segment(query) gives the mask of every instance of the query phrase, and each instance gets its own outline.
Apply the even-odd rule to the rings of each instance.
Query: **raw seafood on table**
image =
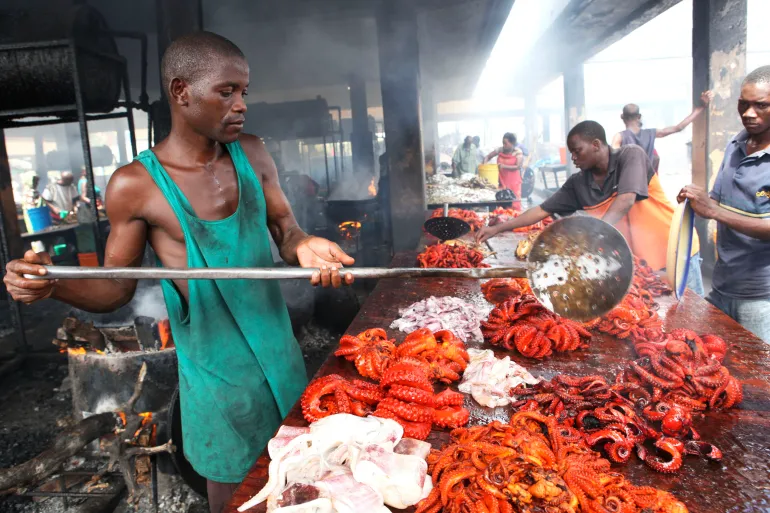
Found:
[[[349,381],[337,374],[331,374],[313,380],[307,387],[300,398],[300,402],[303,415],[310,424],[330,415],[341,413],[352,414],[362,417],[369,415],[382,398],[379,387],[375,384],[357,380]]]
[[[254,497],[238,508],[241,513],[267,500],[267,512],[291,513],[296,512],[355,513],[363,511],[374,513],[389,513],[387,506],[399,509],[410,507],[429,494],[432,484],[425,459],[430,449],[430,444],[403,437],[403,430],[399,424],[390,420],[376,417],[360,418],[343,414],[336,414],[314,423],[307,427],[282,426],[267,446],[270,458],[268,483]]]
[[[425,369],[431,381],[439,381],[447,384],[460,380],[460,375],[466,368],[470,359],[463,342],[450,331],[442,330],[432,333],[430,329],[420,328],[407,335],[404,340],[396,349],[396,358],[401,359],[407,358],[419,361]]]
[[[443,240],[443,244],[450,246],[464,246],[470,249],[476,250],[482,254],[485,259],[497,253],[490,249],[488,245],[483,244],[479,244],[472,240],[457,239]]]
[[[612,461],[618,463],[627,462],[635,449],[639,458],[654,470],[661,472],[675,472],[683,465],[683,455],[695,455],[711,460],[721,460],[722,454],[719,448],[701,439],[694,427],[693,413],[731,408],[739,404],[743,397],[742,384],[722,364],[727,352],[727,342],[714,335],[699,336],[691,330],[677,328],[666,334],[662,329],[655,332],[655,339],[634,338],[634,348],[641,358],[629,362],[610,385],[602,376],[557,376],[548,382],[541,382],[531,387],[520,386],[510,391],[518,400],[511,404],[514,409],[550,415],[576,428],[589,446],[604,450]]]
[[[633,284],[640,288],[649,291],[655,297],[663,295],[670,295],[672,290],[659,274],[650,267],[645,260],[641,259],[634,255],[634,273]]]
[[[388,362],[394,356],[396,349],[395,340],[388,340],[386,332],[381,328],[368,329],[356,336],[345,335],[341,338],[339,350],[335,351],[335,356],[342,356],[346,359],[354,362],[357,370],[364,377],[379,381]]]
[[[406,356],[390,365],[383,376],[380,386],[385,397],[379,403],[373,415],[396,420],[403,428],[406,436],[421,440],[426,439],[434,425],[440,428],[454,428],[466,425],[470,415],[469,411],[462,407],[464,400],[463,395],[448,389],[438,394],[435,393],[427,371],[421,360]]]
[[[511,396],[511,390],[522,384],[533,385],[537,384],[540,380],[531,375],[525,368],[510,360],[508,356],[501,359],[496,358],[492,350],[469,349],[470,362],[463,375],[462,381],[458,387],[459,391],[471,395],[476,402],[483,406],[491,408],[508,405],[514,400]]]
[[[650,403],[650,395],[640,384],[618,382],[610,384],[601,376],[576,376],[558,375],[550,381],[543,381],[532,387],[520,386],[510,392],[519,399],[511,405],[518,411],[532,411],[551,416],[575,429],[589,447],[604,451],[613,463],[626,463],[635,450],[642,461],[655,470],[661,472],[674,472],[682,466],[683,456],[689,454],[703,457],[712,460],[719,460],[722,455],[720,450],[711,444],[700,440],[700,435],[692,428],[693,421],[691,413],[688,409],[663,401]],[[656,451],[649,451],[652,446]]]
[[[449,245],[438,243],[426,247],[424,251],[418,255],[417,259],[420,267],[425,268],[484,268],[491,267],[487,264],[483,263],[484,255],[480,252],[465,246],[455,245]]]
[[[656,341],[642,340],[635,342],[635,350],[644,357],[630,362],[619,378],[624,383],[634,383],[648,389],[651,396],[650,402],[665,401],[697,411],[702,411],[707,409],[724,410],[729,409],[741,403],[743,396],[742,384],[722,365],[727,349],[726,343],[720,338],[713,335],[698,336],[695,332],[685,329],[676,329]]]
[[[479,179],[476,175],[466,174],[458,178],[453,178],[438,173],[427,178],[426,183],[427,204],[460,203],[489,202],[494,202],[496,199],[497,184],[492,185],[483,179]]]
[[[574,513],[578,511],[673,513],[686,513],[688,508],[669,493],[649,487],[637,487],[628,482],[621,473],[611,472],[611,463],[589,448],[573,428],[536,412],[520,412],[513,415],[508,425],[495,420],[487,425],[457,429],[452,432],[450,442],[440,450],[432,450],[428,457],[429,471],[433,479],[434,487],[429,496],[418,504],[417,513],[478,511],[515,512],[552,512]]]
[[[651,338],[657,338],[662,332],[663,323],[657,313],[657,304],[650,305],[648,300],[639,292],[637,287],[632,285],[631,290],[616,307],[611,310],[604,316],[585,323],[584,326],[589,329],[595,329],[600,332],[609,334],[621,339],[631,338],[633,340]]]
[[[531,294],[509,299],[492,310],[487,321],[482,321],[481,328],[485,339],[493,345],[499,345],[511,350],[515,348],[524,356],[541,359],[551,355],[553,351],[565,352],[587,347],[592,335],[580,323],[561,317],[547,309]]]
[[[522,214],[522,212],[514,209],[503,209],[502,207],[498,207],[489,214],[489,226],[495,226],[499,224],[502,224],[516,218]],[[552,217],[547,217],[541,221],[532,225],[511,230],[515,233],[526,233],[532,231],[540,231],[554,222]]]
[[[440,330],[433,333],[430,329],[420,328],[407,335],[402,343],[397,346],[387,339],[386,331],[379,329],[369,329],[356,336],[345,336],[335,354],[355,361],[356,367],[361,374],[378,381],[378,385],[357,380],[347,381],[337,375],[325,376],[312,381],[301,398],[303,415],[310,422],[337,413],[351,413],[362,417],[369,414],[398,421],[409,438],[426,439],[433,426],[453,428],[466,425],[470,413],[462,407],[464,399],[462,394],[448,390],[435,394],[433,382],[450,383],[459,380],[470,359],[463,342],[450,331]]]
[[[487,301],[495,305],[503,302],[512,297],[518,297],[522,295],[533,294],[527,278],[495,278],[481,284],[481,289],[484,296]]]
[[[459,380],[469,360],[464,343],[449,330],[439,330],[434,333],[428,328],[419,328],[409,334],[400,345],[396,347],[393,340],[388,340],[385,331],[381,329],[369,329],[355,336],[344,335],[341,340],[340,347],[334,354],[355,362],[357,369],[361,375],[380,382],[387,369],[407,357],[413,363],[421,366],[431,381],[439,381],[448,384]]]
[[[451,217],[463,220],[470,226],[471,232],[475,232],[484,227],[484,221],[475,211],[455,208],[450,208],[448,211],[448,217]],[[443,208],[436,208],[431,215],[431,218],[436,218],[445,217],[444,214]]]
[[[449,296],[441,297],[432,296],[424,300],[414,303],[405,309],[399,309],[400,317],[391,323],[390,328],[409,333],[419,328],[426,328],[432,331],[449,330],[464,342],[473,341],[483,341],[480,329],[480,321],[486,318],[488,312],[473,304],[456,297]]]

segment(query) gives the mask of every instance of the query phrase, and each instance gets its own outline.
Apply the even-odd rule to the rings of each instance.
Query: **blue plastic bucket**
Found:
[[[48,206],[43,206],[41,207],[33,208],[26,210],[30,223],[32,232],[37,232],[51,226],[52,223]]]

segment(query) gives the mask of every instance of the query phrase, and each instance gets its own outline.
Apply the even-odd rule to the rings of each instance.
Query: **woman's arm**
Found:
[[[490,160],[495,157],[499,154],[501,149],[497,148],[488,154],[485,158],[483,162],[485,164]]]

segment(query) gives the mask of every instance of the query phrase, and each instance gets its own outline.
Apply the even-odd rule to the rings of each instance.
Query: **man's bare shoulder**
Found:
[[[152,179],[144,166],[141,162],[135,160],[130,163],[117,169],[111,177],[108,186],[108,192],[111,188],[119,190],[121,194],[130,193],[136,193],[146,189],[148,184],[154,183]]]
[[[256,156],[267,152],[263,140],[258,136],[251,134],[242,133],[239,137],[239,141],[246,154],[251,157],[252,155]]]
[[[262,139],[255,135],[242,133],[239,137],[239,141],[243,150],[257,175],[262,176],[269,173],[274,167],[274,164],[269,152],[268,152]]]
[[[126,213],[133,217],[139,216],[148,194],[155,189],[153,181],[143,164],[136,160],[117,169],[110,178],[106,192],[106,202],[110,216],[119,213]]]

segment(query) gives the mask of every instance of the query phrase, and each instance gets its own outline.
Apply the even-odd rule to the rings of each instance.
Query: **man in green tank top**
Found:
[[[164,267],[264,267],[273,266],[269,237],[273,239],[288,264],[321,269],[312,278],[312,284],[339,286],[353,281],[349,273],[343,277],[337,269],[354,263],[335,243],[302,232],[280,187],[275,164],[259,138],[241,133],[247,108],[245,99],[249,83],[249,67],[243,54],[233,43],[216,34],[201,32],[177,38],[164,54],[161,71],[165,92],[171,104],[172,130],[166,139],[114,173],[105,192],[111,228],[105,255],[105,267],[140,266],[146,243],[150,243]],[[163,281],[162,286],[178,354],[185,455],[199,473],[208,479],[210,511],[219,512],[307,384],[301,351],[292,333],[286,307],[276,281],[215,280]],[[67,281],[48,282],[25,279],[22,274],[45,274],[41,265],[52,263],[48,255],[29,252],[21,259],[8,263],[5,284],[14,299],[28,303],[51,297],[88,311],[108,312],[128,303],[135,293],[136,280]]]

